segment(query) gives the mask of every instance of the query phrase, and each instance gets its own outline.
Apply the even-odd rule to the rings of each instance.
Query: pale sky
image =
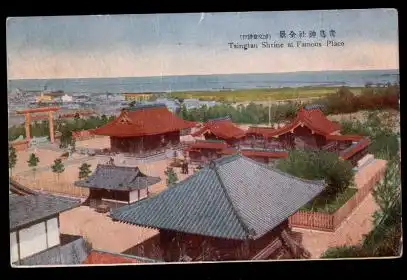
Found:
[[[366,10],[299,11],[273,12],[171,14],[51,17],[12,18],[7,20],[7,39],[8,79],[16,79],[89,78],[94,77],[128,77],[249,73],[264,73],[305,71],[399,69],[397,11],[393,9],[372,9]],[[259,33],[270,34],[270,41],[288,42],[297,40],[279,38],[280,31],[308,32],[314,30],[318,33],[322,29],[328,31],[332,29],[336,31],[335,41],[344,41],[345,47],[262,49],[229,49],[228,42],[247,43],[239,38],[241,34]],[[323,42],[327,39],[317,38],[313,41]],[[262,40],[254,40],[251,42],[261,44]]]

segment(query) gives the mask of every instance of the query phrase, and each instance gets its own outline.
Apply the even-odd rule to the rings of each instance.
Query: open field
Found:
[[[174,98],[179,98],[186,99],[193,98],[208,101],[238,102],[257,101],[280,100],[302,98],[313,98],[324,97],[337,91],[338,87],[302,87],[298,88],[281,88],[259,89],[236,90],[232,91],[214,91],[178,92],[169,93],[168,96]],[[354,87],[349,89],[356,94],[360,94],[362,87]]]

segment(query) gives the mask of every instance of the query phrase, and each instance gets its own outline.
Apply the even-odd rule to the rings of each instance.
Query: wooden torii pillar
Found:
[[[27,109],[19,111],[16,111],[16,113],[22,115],[22,113],[25,117],[25,123],[26,139],[29,141],[31,138],[30,130],[31,120],[31,114],[38,113],[42,113],[47,112],[48,114],[49,123],[50,139],[50,143],[54,143],[55,139],[54,130],[54,119],[53,113],[59,110],[61,108],[57,107],[40,107],[42,108]]]

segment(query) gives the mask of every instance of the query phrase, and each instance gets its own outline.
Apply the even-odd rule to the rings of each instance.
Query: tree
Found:
[[[51,167],[53,173],[56,173],[58,178],[58,182],[59,182],[59,178],[60,174],[64,172],[65,170],[64,164],[63,164],[61,159],[56,159],[55,158],[54,163]]]
[[[176,173],[172,167],[167,167],[167,168],[164,173],[167,177],[166,182],[168,186],[169,186],[176,183],[178,181],[178,177]]]
[[[72,131],[65,127],[64,127],[61,132],[60,143],[60,148],[68,148],[68,147],[71,143],[73,138],[72,135]]]
[[[9,165],[10,175],[12,175],[12,171],[15,166],[17,162],[17,156],[15,148],[11,145],[9,147]]]
[[[91,165],[86,163],[83,163],[79,168],[79,176],[78,176],[80,180],[86,179],[91,173],[90,166],[91,168]]]
[[[318,151],[294,150],[289,152],[289,157],[282,159],[277,163],[277,168],[294,176],[310,180],[325,180],[327,185],[324,191],[321,195],[325,196],[328,198],[333,197],[337,194],[343,192],[347,187],[353,183],[354,174],[353,172],[351,163],[347,161],[341,161],[335,153],[323,151]]]
[[[35,178],[36,168],[38,164],[40,161],[38,157],[33,153],[31,153],[29,157],[29,160],[27,162],[29,167],[32,168],[33,173],[34,177],[35,180]]]

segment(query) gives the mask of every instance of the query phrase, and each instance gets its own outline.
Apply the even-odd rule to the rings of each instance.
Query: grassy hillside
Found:
[[[239,102],[262,101],[272,100],[272,101],[289,99],[304,98],[317,98],[324,97],[337,92],[338,88],[334,87],[310,87],[290,88],[259,89],[253,89],[229,91],[213,91],[179,92],[175,92],[168,94],[171,98],[187,99],[192,98],[207,101]],[[362,88],[353,87],[355,88],[348,88],[357,95],[361,92]]]

